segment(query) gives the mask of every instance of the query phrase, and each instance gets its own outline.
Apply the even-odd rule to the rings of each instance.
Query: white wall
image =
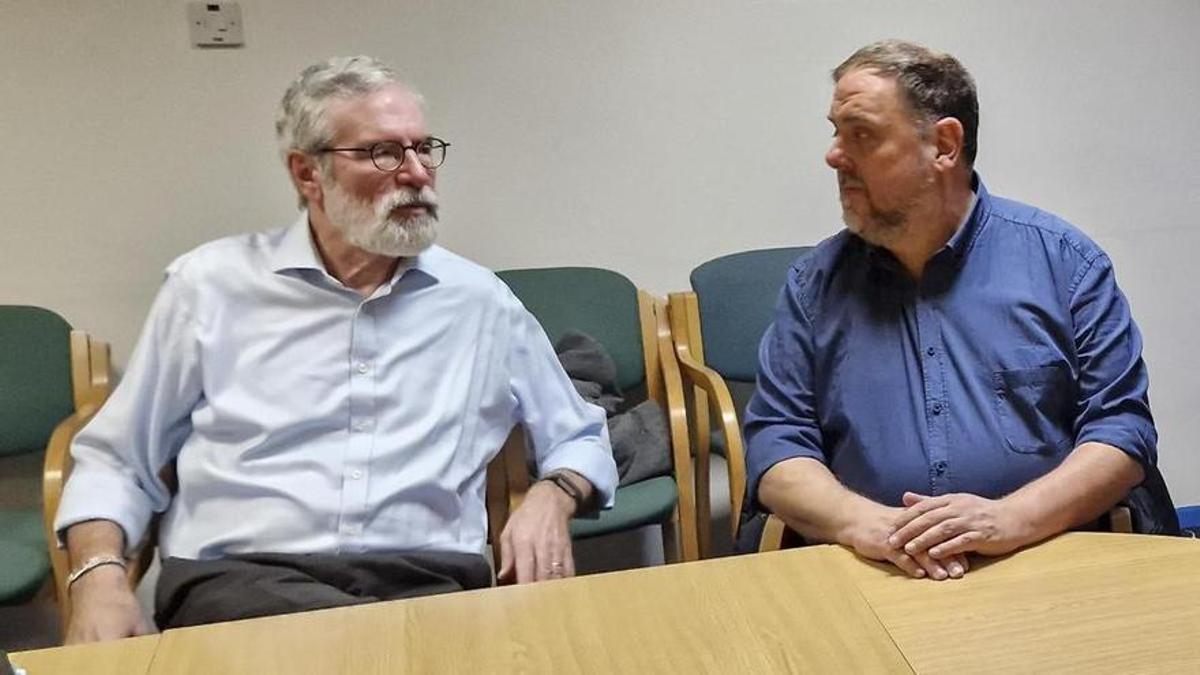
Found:
[[[1109,250],[1145,335],[1165,473],[1179,503],[1200,502],[1195,339],[1200,330],[1189,263],[1200,242],[1194,215],[1200,211],[1200,39],[1200,4],[1192,0],[1129,2],[1111,0],[946,2],[527,0],[523,2],[242,0],[247,46],[210,52],[188,46],[183,0],[0,0],[0,223],[0,302],[42,304],[113,343],[118,362],[126,360],[166,262],[196,244],[221,235],[282,224],[294,216],[294,200],[273,149],[272,111],[287,82],[306,64],[332,54],[371,53],[400,66],[430,99],[432,128],[455,144],[441,175],[444,244],[491,267],[587,264],[616,268],[656,293],[684,288],[691,267],[716,255],[741,249],[812,242],[840,228],[833,178],[821,161],[828,139],[828,70],[862,44],[889,35],[914,39],[955,53],[977,77],[982,109],[980,169],[993,192],[1038,204],[1079,224]]]

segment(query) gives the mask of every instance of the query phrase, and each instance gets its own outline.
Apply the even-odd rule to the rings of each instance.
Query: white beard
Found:
[[[331,222],[349,244],[368,252],[389,257],[413,257],[427,249],[437,238],[437,195],[431,187],[425,186],[419,191],[401,188],[382,198],[374,206],[370,201],[359,199],[343,190],[334,180],[323,188],[325,193],[324,208]],[[391,214],[398,208],[413,203],[428,204],[426,211],[407,217],[395,217]]]

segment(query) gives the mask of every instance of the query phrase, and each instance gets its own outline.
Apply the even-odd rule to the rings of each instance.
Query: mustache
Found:
[[[845,174],[839,173],[838,176],[838,184],[840,188],[852,188],[863,189],[865,186],[859,179],[851,177]]]
[[[438,198],[436,192],[430,187],[426,186],[419,190],[408,188],[397,189],[379,203],[379,212],[385,215],[400,207],[424,207],[432,216],[436,217],[438,209]]]

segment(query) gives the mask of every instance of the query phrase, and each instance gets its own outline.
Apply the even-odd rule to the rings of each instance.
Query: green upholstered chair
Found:
[[[730,533],[736,539],[745,485],[744,449],[741,433],[741,415],[753,391],[757,370],[757,355],[760,339],[773,318],[775,306],[792,263],[811,249],[807,246],[745,251],[713,259],[695,268],[689,277],[693,291],[669,294],[668,305],[674,347],[693,414],[691,421],[692,444],[696,454],[697,501],[701,555],[712,556],[711,509],[709,474],[712,451],[726,456],[730,495]]]
[[[637,402],[648,397],[657,401],[667,415],[672,439],[673,475],[652,478],[617,489],[614,508],[602,512],[598,519],[574,519],[571,524],[571,535],[579,540],[654,524],[663,524],[664,554],[668,560],[697,560],[698,554],[695,522],[694,482],[686,435],[686,424],[679,373],[671,352],[670,334],[664,307],[622,275],[609,270],[584,267],[555,268],[510,270],[497,273],[541,324],[553,344],[569,329],[585,333],[602,343],[616,364],[618,384],[628,401]]]
[[[47,542],[54,511],[44,508],[43,482],[46,455],[71,425],[81,425],[107,396],[107,345],[92,344],[86,334],[75,330],[56,313],[37,307],[0,305],[0,604],[19,604],[34,598],[50,574],[53,557]],[[104,377],[92,377],[93,348],[103,360]]]

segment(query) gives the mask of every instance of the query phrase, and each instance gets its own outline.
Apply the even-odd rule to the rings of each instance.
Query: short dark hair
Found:
[[[835,69],[832,74],[835,83],[851,70],[870,69],[894,78],[915,112],[931,122],[950,116],[960,121],[964,130],[963,158],[967,167],[972,167],[977,153],[977,139],[979,116],[977,95],[973,78],[959,61],[949,54],[934,51],[916,43],[891,39],[876,42],[859,49]]]

